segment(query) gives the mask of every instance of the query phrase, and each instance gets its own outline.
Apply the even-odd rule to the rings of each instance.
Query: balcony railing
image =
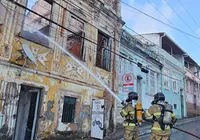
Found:
[[[183,62],[182,62],[178,60],[174,57],[165,51],[166,50],[161,49],[160,52],[163,56],[164,54],[165,59],[166,59],[178,67],[182,69],[184,69],[184,65]]]

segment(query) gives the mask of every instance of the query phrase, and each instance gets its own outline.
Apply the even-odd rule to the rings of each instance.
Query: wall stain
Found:
[[[54,101],[50,101],[50,99],[47,104],[47,110],[44,114],[46,119],[49,120],[54,121],[54,112],[51,111],[52,107],[53,109]]]

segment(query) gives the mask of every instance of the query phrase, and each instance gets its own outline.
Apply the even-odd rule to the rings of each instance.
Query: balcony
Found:
[[[181,63],[181,61],[176,59],[175,57],[171,55],[167,52],[165,50],[161,49],[160,52],[163,56],[164,54],[165,60],[166,61],[167,60],[171,63],[172,63],[178,67],[182,69],[184,69],[184,65],[182,61]],[[165,61],[165,63],[166,63],[166,62]]]
[[[185,67],[184,70],[185,68],[186,76],[195,81],[198,83],[200,83],[200,78],[194,74],[191,70]]]

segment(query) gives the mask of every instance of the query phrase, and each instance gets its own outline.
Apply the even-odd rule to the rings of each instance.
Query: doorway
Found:
[[[194,109],[195,113],[194,111],[195,115],[193,116],[197,116],[197,98],[195,94],[194,97]]]
[[[180,92],[181,98],[181,114],[183,118],[184,116],[184,103],[183,90],[181,88]]]
[[[38,114],[38,110],[40,94],[40,89],[33,87],[26,86],[22,86],[21,88],[19,101],[18,108],[17,119],[15,135],[15,140],[34,140],[35,138],[35,134],[37,123]]]

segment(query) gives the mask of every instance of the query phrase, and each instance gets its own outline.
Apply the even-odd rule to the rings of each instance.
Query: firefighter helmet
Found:
[[[154,103],[157,103],[159,101],[163,101],[164,102],[165,101],[165,97],[163,93],[161,92],[159,92],[155,94],[154,97]]]
[[[132,92],[128,93],[128,100],[127,98],[126,102],[131,102],[129,101],[136,100],[137,102],[138,98],[138,94],[135,92]]]

